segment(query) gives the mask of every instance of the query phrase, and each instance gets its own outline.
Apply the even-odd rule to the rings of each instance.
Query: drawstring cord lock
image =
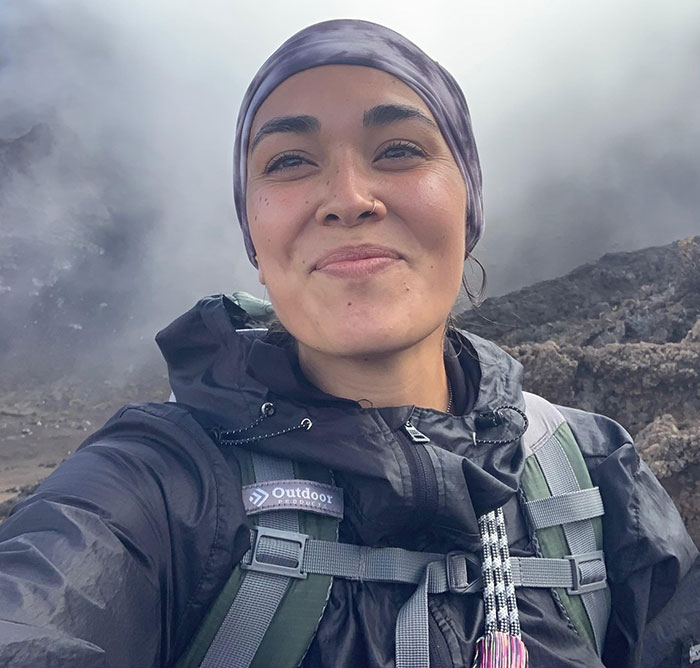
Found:
[[[475,443],[479,445],[506,445],[514,442],[521,438],[523,434],[527,431],[529,425],[529,421],[524,411],[513,405],[503,405],[498,407],[487,413],[483,413],[476,417],[475,422],[476,429],[485,429],[499,427],[505,420],[504,411],[509,410],[518,414],[522,420],[522,424],[518,433],[513,437],[505,439],[484,439],[474,438]]]

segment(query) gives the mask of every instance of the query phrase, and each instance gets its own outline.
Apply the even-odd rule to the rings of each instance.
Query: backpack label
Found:
[[[294,479],[263,482],[243,486],[242,493],[246,514],[251,515],[273,510],[303,510],[342,519],[344,509],[343,490],[334,486],[307,480]]]

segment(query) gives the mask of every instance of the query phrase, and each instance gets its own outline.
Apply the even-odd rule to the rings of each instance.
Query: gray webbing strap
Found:
[[[448,554],[415,552],[393,547],[381,548],[316,540],[294,532],[272,532],[263,529],[250,531],[254,549],[244,555],[243,563],[250,564],[254,554],[257,565],[251,568],[269,568],[293,577],[304,577],[305,573],[326,575],[359,581],[395,582],[425,586],[427,593],[471,593],[481,589],[481,579],[477,577],[470,581],[467,564],[472,557],[464,553],[454,552]],[[565,587],[580,595],[588,586],[597,587],[606,574],[601,550],[565,558],[511,557],[510,562],[514,585],[544,588]],[[427,567],[430,566],[430,577],[424,582]]]
[[[472,556],[456,551],[448,554],[417,552],[392,547],[380,548],[318,540],[297,532],[286,532],[259,527],[251,532],[252,549],[244,556],[243,561],[249,568],[270,570],[284,577],[304,577],[308,574],[320,574],[360,581],[394,582],[418,585],[399,613],[395,633],[397,668],[422,668],[429,665],[428,594],[449,592],[464,594],[479,591],[481,587],[481,577],[469,581],[468,563]],[[553,559],[536,557],[510,558],[513,583],[517,586],[542,587],[565,587],[575,594],[587,591],[586,587],[597,587],[605,572],[602,552],[596,551],[562,559]]]
[[[603,515],[604,511],[603,503],[598,486],[565,494],[543,498],[525,503],[525,507],[530,517],[533,527],[537,529],[566,524]]]
[[[445,555],[432,553],[411,552],[400,548],[374,548],[358,545],[308,540],[303,560],[303,569],[309,572],[319,572],[326,575],[338,574],[347,579],[392,582],[400,582],[418,584],[423,578],[427,566],[430,562],[439,561],[443,563],[443,582],[446,582],[444,563]]]
[[[263,528],[251,530],[252,549],[244,555],[242,562],[249,568],[269,567],[269,555],[276,556],[283,555],[287,560],[301,563],[297,574],[288,573],[292,577],[304,577],[306,573],[335,576],[358,581],[373,581],[418,584],[423,580],[428,565],[434,562],[438,564],[428,584],[428,593],[441,593],[469,588],[471,592],[478,583],[468,581],[467,560],[473,558],[464,553],[456,552],[446,554],[411,551],[396,547],[376,548],[360,545],[317,540],[295,532],[270,531]],[[287,573],[287,566],[270,565],[270,568]]]
[[[605,578],[605,569],[602,550],[563,559],[531,557],[522,558],[514,557],[510,558],[512,576],[515,586],[547,588],[564,587],[570,590],[571,594],[580,594],[586,591],[599,588],[600,581]]]
[[[438,581],[444,581],[445,577],[444,568],[444,562],[432,562],[427,565],[420,583],[412,595],[399,611],[395,631],[395,662],[396,668],[428,668],[430,664],[429,649],[429,625],[428,594],[432,588],[438,585]]]
[[[397,668],[429,668],[428,593],[466,593],[479,590],[480,577],[470,583],[467,562],[471,557],[457,552],[445,554],[408,551],[400,548],[374,548],[366,546],[317,540],[295,532],[272,532],[264,527],[252,531],[251,540],[253,547],[243,560],[250,567],[286,573],[288,577],[305,577],[307,573],[330,575],[361,581],[397,582],[418,585],[413,594],[400,610],[395,631]],[[287,560],[287,565],[280,564],[280,560]]]
[[[201,668],[248,668],[277,609],[290,583],[289,577],[274,573],[250,570],[245,573],[238,592],[201,664]],[[294,478],[292,461],[267,456],[257,453],[251,453],[256,481],[264,481]],[[299,527],[297,511],[282,511],[260,515],[259,525],[275,530],[298,533]],[[273,562],[285,561],[288,556],[283,550],[281,554],[273,553],[267,557]]]
[[[538,448],[535,454],[553,497],[579,491],[580,487],[570,462],[562,446],[555,436],[550,436],[544,444]],[[599,655],[601,653],[607,625],[606,591],[599,586],[606,581],[598,577],[598,586],[592,585],[589,590],[581,594],[581,599],[591,622]],[[573,559],[579,558],[583,555],[597,552],[597,548],[592,519],[583,519],[561,525]],[[590,580],[600,575],[601,566],[604,572],[604,562],[592,560],[576,570],[583,580]]]

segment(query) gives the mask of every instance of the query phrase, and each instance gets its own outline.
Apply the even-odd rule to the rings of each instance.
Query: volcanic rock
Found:
[[[562,278],[546,281],[497,298],[487,299],[479,308],[461,313],[457,319],[459,325],[499,344],[524,365],[524,387],[557,403],[607,415],[621,423],[635,437],[637,448],[676,503],[695,542],[700,545],[700,237],[692,237],[661,247],[630,253],[608,254],[597,262],[583,265]]]

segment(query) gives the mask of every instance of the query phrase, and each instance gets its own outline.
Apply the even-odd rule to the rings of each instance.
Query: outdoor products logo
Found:
[[[255,506],[259,508],[264,505],[265,501],[269,498],[269,494],[263,489],[257,486],[252,492],[249,497],[249,501]]]
[[[290,509],[298,509],[339,518],[343,518],[343,489],[315,481],[301,480],[277,480],[279,481],[261,482],[243,487],[243,499],[246,513],[250,515],[271,510]]]

